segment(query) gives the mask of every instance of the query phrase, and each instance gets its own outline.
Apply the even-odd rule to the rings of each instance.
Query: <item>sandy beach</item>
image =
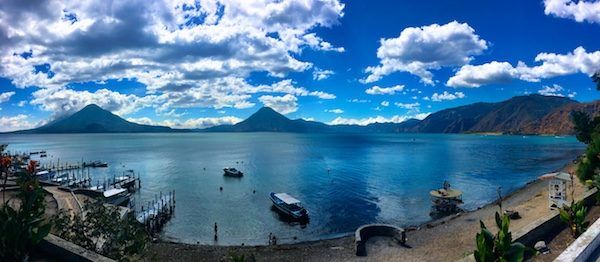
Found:
[[[479,220],[483,221],[490,228],[496,228],[493,221],[494,213],[500,209],[494,202],[479,209],[427,223],[407,233],[409,248],[399,246],[387,238],[376,238],[370,239],[367,245],[368,257],[355,257],[354,252],[354,236],[349,236],[333,239],[285,245],[269,246],[227,246],[193,245],[176,243],[162,242],[151,244],[148,251],[144,256],[146,260],[177,261],[227,261],[233,254],[237,255],[254,256],[257,261],[454,261],[471,254],[475,247],[475,236],[479,229]],[[547,196],[547,181],[536,180],[504,198],[503,203],[504,208],[518,211],[523,218],[511,221],[511,231],[515,231],[550,213]],[[575,197],[581,196],[585,190],[584,186],[575,179]],[[573,173],[575,165],[571,163],[564,167],[562,171]],[[553,248],[566,248],[567,244],[563,243],[555,244]],[[568,234],[563,231],[563,238],[568,238]],[[537,260],[546,261],[542,256]],[[599,213],[594,208],[591,213]],[[553,254],[561,251],[556,250]]]

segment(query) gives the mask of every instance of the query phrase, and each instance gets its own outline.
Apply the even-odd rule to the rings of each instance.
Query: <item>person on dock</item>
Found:
[[[214,241],[218,241],[218,227],[216,222],[215,221],[214,228]]]

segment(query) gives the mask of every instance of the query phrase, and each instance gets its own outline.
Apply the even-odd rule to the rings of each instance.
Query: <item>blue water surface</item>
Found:
[[[158,192],[176,191],[177,204],[174,217],[163,231],[163,238],[190,243],[215,244],[213,238],[214,222],[219,224],[219,245],[266,244],[269,232],[275,234],[281,242],[294,242],[329,237],[353,231],[362,224],[375,222],[390,223],[403,226],[420,224],[429,220],[429,190],[439,188],[446,179],[454,187],[464,191],[464,209],[475,209],[496,199],[496,190],[500,185],[504,194],[510,193],[546,172],[553,171],[563,166],[583,152],[585,146],[572,137],[454,135],[438,134],[304,134],[282,133],[214,133],[166,134],[90,134],[0,135],[0,143],[8,143],[11,151],[30,151],[47,150],[48,156],[42,162],[75,162],[101,160],[109,162],[109,168],[90,170],[95,181],[101,181],[130,168],[141,174],[142,187],[135,197],[138,207],[153,199]],[[273,211],[268,195],[271,191],[288,193],[300,199],[310,212],[310,222],[305,225],[290,223]],[[235,167],[246,173],[242,179],[223,177],[223,167]]]

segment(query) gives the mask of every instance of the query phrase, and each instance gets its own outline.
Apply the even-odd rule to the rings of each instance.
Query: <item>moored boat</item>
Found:
[[[129,201],[131,196],[128,192],[127,189],[117,188],[112,188],[114,189],[109,189],[103,192],[103,196],[106,203],[113,204],[113,205],[122,206],[126,205]]]
[[[273,204],[279,211],[296,219],[304,218],[308,218],[308,211],[304,208],[299,200],[291,196],[286,193],[278,193],[270,192],[269,196],[273,203]]]
[[[244,174],[240,171],[234,168],[224,168],[223,171],[225,176],[236,177],[242,177],[243,175]]]
[[[84,162],[83,165],[85,167],[108,167],[108,163],[106,162],[98,161],[95,161],[91,162]]]
[[[461,209],[457,206],[463,204],[462,197],[462,191],[450,188],[450,184],[445,180],[443,188],[435,190],[430,191],[430,194],[432,203],[432,207],[430,215],[435,217],[449,214],[461,211]]]

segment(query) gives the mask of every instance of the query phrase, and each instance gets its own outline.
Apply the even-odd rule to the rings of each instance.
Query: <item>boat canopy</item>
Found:
[[[453,189],[440,189],[436,190],[432,190],[430,193],[430,194],[432,197],[449,199],[457,198],[461,197],[462,193],[462,191]]]
[[[557,172],[553,173],[549,173],[541,176],[538,178],[542,180],[554,179],[558,179],[567,181],[571,181],[571,176],[569,173],[561,172]]]
[[[35,174],[38,176],[49,174],[49,171],[45,170],[44,171],[40,171]]]
[[[103,192],[104,197],[108,198],[122,193],[127,191],[127,189],[117,188],[112,188],[114,189],[110,189]]]
[[[285,203],[289,205],[298,204],[302,203],[301,202],[301,201],[291,196],[286,193],[276,193],[275,196],[276,197],[283,201]]]

